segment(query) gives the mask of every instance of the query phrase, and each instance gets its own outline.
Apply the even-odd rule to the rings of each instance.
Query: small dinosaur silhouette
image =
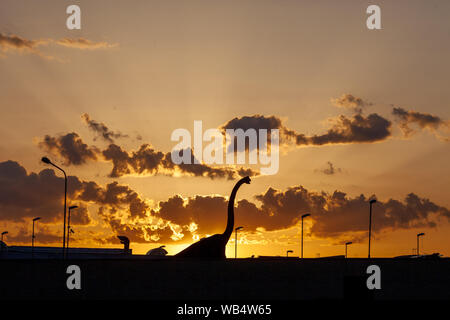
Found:
[[[168,252],[164,249],[165,245],[163,245],[157,248],[152,249],[147,252],[146,255],[151,256],[163,256],[167,255]]]
[[[206,238],[204,238],[193,244],[175,255],[176,257],[189,258],[203,258],[224,259],[226,258],[225,251],[226,245],[233,231],[234,225],[234,205],[236,194],[241,185],[245,183],[249,185],[251,181],[248,176],[239,180],[234,187],[231,193],[228,203],[228,217],[226,229],[223,234],[216,234]]]

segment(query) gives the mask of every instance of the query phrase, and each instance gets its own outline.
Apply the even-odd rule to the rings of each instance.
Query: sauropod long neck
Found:
[[[242,184],[240,180],[235,186],[232,191],[229,199],[228,206],[228,213],[227,224],[224,234],[223,232],[224,237],[228,240],[230,237],[233,231],[234,225],[234,205],[236,194],[239,188]]]

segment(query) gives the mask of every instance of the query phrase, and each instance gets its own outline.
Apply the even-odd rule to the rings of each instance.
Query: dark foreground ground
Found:
[[[196,261],[143,259],[131,260],[119,259],[103,260],[0,260],[0,299],[137,299],[190,301],[195,300],[241,300],[346,299],[391,300],[418,299],[450,299],[450,259],[443,258],[434,260],[408,259],[304,259],[280,260],[248,259],[230,259],[223,261]],[[66,281],[69,276],[66,272],[68,265],[78,265],[81,270],[81,290],[69,290],[66,285]],[[369,265],[378,265],[381,270],[381,290],[368,290],[366,284],[369,275],[365,271]]]

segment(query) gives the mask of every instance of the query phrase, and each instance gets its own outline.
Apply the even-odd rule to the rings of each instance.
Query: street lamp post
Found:
[[[287,250],[286,255],[286,257],[289,257],[289,253],[293,253],[293,250]]]
[[[420,234],[417,234],[417,256],[421,255],[419,253],[419,238],[420,236],[424,236],[426,234],[422,233],[418,233]]]
[[[53,163],[46,157],[42,157],[41,161],[45,163],[51,165],[63,172],[65,181],[65,186],[64,205],[64,212],[63,217],[64,215],[63,232],[63,248],[62,246],[63,259],[65,256],[65,243],[66,235],[65,237],[66,225],[66,214],[67,208],[66,210],[67,202],[67,176],[64,170]]]
[[[3,243],[3,236],[9,233],[7,232],[9,231],[5,231],[1,233],[1,240]]]
[[[75,206],[70,206],[68,209],[68,213],[67,230],[67,239],[66,254],[68,253],[69,249],[69,243],[70,235],[71,231],[73,234],[73,230],[71,230],[70,225],[71,210],[78,208],[78,206],[74,205]]]
[[[243,227],[241,226],[236,228],[235,229],[235,260],[237,257],[237,231],[243,229]]]
[[[3,251],[3,239],[4,235],[8,234],[8,231],[5,231],[1,233],[1,243],[2,241],[1,247],[1,251]]]
[[[345,258],[347,258],[347,246],[353,243],[351,242],[346,242],[345,245]]]
[[[303,260],[303,219],[306,217],[310,216],[310,214],[303,214],[301,217],[301,257]]]
[[[372,207],[373,203],[376,203],[376,199],[371,199],[369,203],[370,208],[369,221],[369,234],[368,251],[368,258],[370,258],[371,242],[371,234],[372,216]]]
[[[37,218],[32,219],[32,258],[34,258],[34,247],[35,231],[35,222],[41,219],[40,217],[35,217]]]

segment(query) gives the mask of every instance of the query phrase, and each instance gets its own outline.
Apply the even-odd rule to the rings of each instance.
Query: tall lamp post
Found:
[[[287,250],[286,255],[286,257],[289,257],[289,253],[293,253],[293,250]]]
[[[347,258],[347,246],[353,243],[351,242],[346,242],[345,245],[345,258]]]
[[[45,163],[51,165],[63,172],[65,181],[65,186],[64,205],[64,212],[63,217],[64,215],[63,232],[63,248],[62,246],[63,259],[65,256],[65,243],[66,235],[65,237],[66,225],[66,214],[67,208],[66,210],[67,202],[67,176],[64,170],[53,163],[46,157],[42,157],[41,161]]]
[[[0,245],[1,247],[1,251],[3,251],[3,239],[4,235],[8,234],[8,231],[5,231],[1,233],[1,240],[2,244]]]
[[[34,259],[34,247],[35,231],[35,222],[41,219],[40,217],[37,217],[32,219],[32,256]]]
[[[310,214],[303,214],[301,217],[301,257],[303,260],[303,219],[306,217],[310,216]]]
[[[417,256],[421,255],[419,253],[419,238],[420,236],[424,236],[426,234],[422,233],[418,233],[420,234],[417,234]]]
[[[78,206],[74,205],[75,206],[70,206],[68,209],[68,214],[67,231],[67,244],[66,249],[67,253],[69,249],[69,243],[70,235],[71,231],[73,234],[73,230],[71,230],[70,225],[71,210],[78,208]]]
[[[370,258],[371,242],[371,234],[372,216],[372,207],[373,203],[376,203],[376,199],[371,199],[369,203],[370,208],[369,221],[369,234],[368,251],[368,258]]]
[[[236,228],[235,229],[235,260],[237,257],[237,231],[243,229],[243,227],[241,226]]]

